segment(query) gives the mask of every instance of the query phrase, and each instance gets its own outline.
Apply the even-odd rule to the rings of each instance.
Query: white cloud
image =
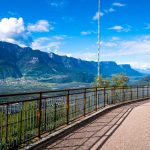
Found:
[[[66,2],[65,0],[49,0],[49,3],[51,7],[61,7],[65,6]]]
[[[47,20],[40,20],[34,24],[29,24],[27,28],[29,30],[27,31],[34,32],[49,32],[49,31],[54,29],[49,23]]]
[[[63,16],[61,19],[65,22],[70,23],[75,22],[75,18],[73,18],[69,16]]]
[[[122,26],[115,25],[117,26],[114,26],[108,29],[113,30],[119,31],[123,30],[123,27]]]
[[[15,19],[17,18],[8,18],[10,19],[6,18],[3,18],[0,22],[0,31],[3,35],[3,33],[7,34],[11,34],[11,35],[15,33],[19,34],[24,32],[25,30],[23,18]]]
[[[123,7],[127,5],[122,3],[116,2],[114,3],[113,3],[111,7],[104,10],[102,11],[104,12],[100,12],[100,16],[104,16],[105,14],[115,12],[115,8],[113,7]],[[95,21],[96,20],[98,20],[99,14],[97,11],[96,13],[93,17],[92,19]]]
[[[83,31],[82,30],[81,35],[88,35],[92,34],[92,31]]]
[[[140,54],[145,54],[150,55],[150,40],[146,40],[140,39],[139,40],[135,41],[137,40],[133,41],[128,41],[122,42],[121,41],[120,46],[122,50],[123,48],[124,52],[123,54],[126,55],[130,55],[135,54],[133,55],[137,54],[135,55]]]
[[[67,35],[56,35],[51,37],[57,40],[64,40],[65,37],[67,37]]]
[[[126,64],[124,63],[129,64],[132,66],[132,67],[136,69],[136,68],[139,69],[144,69],[145,70],[150,68],[150,64],[148,63],[140,62],[140,63],[136,61],[128,61],[126,62],[118,62],[119,64],[123,64],[121,63]]]
[[[147,55],[145,54],[150,55],[150,38],[148,39],[147,40],[147,36],[142,36],[144,37],[137,37],[137,39],[117,41],[111,42],[103,42],[104,47],[106,44],[111,43],[113,51],[111,51],[111,53],[107,51],[106,50],[104,56],[130,56],[135,55],[133,56],[140,55]]]
[[[111,53],[107,51],[106,50],[104,56],[130,56],[135,55],[133,56],[148,55],[146,56],[150,55],[150,37],[148,40],[147,36],[142,36],[140,37],[136,37],[136,39],[124,40],[117,41],[111,42],[113,46],[112,49]],[[105,45],[109,42],[103,42],[103,45]]]
[[[141,37],[142,39],[146,40],[150,40],[150,35],[145,35]]]
[[[113,42],[112,39],[108,41],[103,42],[101,48],[101,59],[109,61],[110,60],[116,61],[116,62],[124,64],[131,64],[131,66],[135,68],[139,68],[143,69],[150,68],[149,57],[150,59],[150,35],[147,35],[143,36],[136,36],[136,37],[125,40],[119,39],[115,37]]]
[[[114,37],[116,36],[112,37],[112,41],[117,41],[121,39],[118,37]]]
[[[127,26],[125,27],[118,25],[108,28],[110,30],[114,30],[118,32],[129,32],[131,30],[131,26]]]
[[[96,61],[97,61],[97,53],[91,52],[85,52],[83,51],[79,53],[71,53],[71,56],[75,58],[84,60],[89,61],[93,60]],[[82,52],[82,56],[81,54]],[[96,59],[95,60],[95,58],[96,58]]]
[[[24,46],[27,45],[31,45],[29,44],[33,41],[32,40],[29,33],[27,32],[25,27],[24,24],[23,18],[4,18],[0,20],[0,39],[1,41],[5,41],[17,44]]]
[[[89,30],[87,31],[81,31],[81,33],[80,34],[84,36],[93,34],[97,34],[97,31]]]
[[[66,56],[68,57],[72,57],[72,54],[71,53],[67,53]]]
[[[118,2],[116,2],[111,5],[118,7],[122,7],[126,6],[126,4],[120,3]]]
[[[12,43],[17,44],[23,47],[29,46],[33,48],[34,49],[39,49],[45,51],[51,51],[55,52],[59,50],[62,43],[62,40],[64,40],[64,38],[71,38],[66,36],[68,35],[56,35],[49,37],[43,37],[36,39],[33,41],[31,37],[34,31],[35,32],[47,32],[50,30],[50,26],[48,22],[44,20],[40,20],[35,24],[30,24],[27,26],[26,27],[23,18],[4,18],[0,20],[0,41],[4,41]]]
[[[63,3],[62,3],[53,2],[49,4],[53,7],[59,7],[63,5]]]
[[[53,7],[59,7],[57,6],[61,5],[55,2],[53,2],[49,4]]]
[[[43,37],[41,38],[35,39],[34,42],[33,42],[31,47],[34,49],[37,49],[48,52],[55,52],[55,53],[60,50],[60,45],[62,45],[62,43],[58,41],[57,42],[52,40],[52,39],[47,37]]]
[[[116,10],[113,8],[109,8],[108,11],[110,12],[114,12]]]
[[[107,47],[112,47],[117,46],[117,44],[113,42],[104,42],[103,41],[102,46]]]
[[[96,20],[98,20],[99,14],[99,12],[96,12],[96,13],[93,17],[94,22]],[[104,16],[104,13],[102,12],[101,11],[100,16]]]
[[[113,8],[108,8],[110,9],[106,9],[105,8],[104,13],[111,13],[115,11],[115,9]]]
[[[90,61],[93,59],[95,59],[97,57],[97,53],[89,52],[85,53],[84,53],[81,58],[81,59],[85,60]]]

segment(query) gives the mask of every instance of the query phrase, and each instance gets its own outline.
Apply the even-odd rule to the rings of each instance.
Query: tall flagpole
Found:
[[[97,71],[98,80],[99,82],[100,76],[100,0],[98,0],[98,73]],[[99,83],[98,82],[98,84],[99,84]]]

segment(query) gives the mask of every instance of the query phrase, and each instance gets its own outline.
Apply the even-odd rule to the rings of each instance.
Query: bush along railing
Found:
[[[63,125],[67,125],[79,118],[85,116],[90,113],[94,112],[108,105],[114,104],[125,101],[130,100],[142,99],[150,97],[150,86],[137,86],[135,87],[122,87],[98,88],[100,87],[88,88],[72,89],[66,90],[52,91],[29,93],[1,95],[0,96],[0,150],[2,150],[14,148],[14,149],[25,145],[23,144],[28,144],[40,138],[47,133],[53,132],[60,127],[63,127]]]

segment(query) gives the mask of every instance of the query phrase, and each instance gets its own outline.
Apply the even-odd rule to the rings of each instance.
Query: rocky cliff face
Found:
[[[84,82],[92,82],[94,79],[97,72],[97,63],[92,61],[85,61],[83,60],[65,56],[60,56],[53,53],[49,53],[43,52],[39,50],[32,50],[30,47],[22,48],[17,45],[5,42],[0,42],[0,79],[5,79],[9,77],[18,78],[22,77],[22,76],[39,79],[46,82],[48,81],[51,82],[69,82],[73,81]],[[138,76],[143,75],[130,67],[130,65],[118,65],[114,62],[109,61],[111,62],[101,62],[100,66],[101,68],[101,74],[104,76],[111,76],[114,74],[120,73],[124,73],[128,75],[129,76]]]

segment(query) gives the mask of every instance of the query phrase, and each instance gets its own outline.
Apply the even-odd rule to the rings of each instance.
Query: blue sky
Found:
[[[54,52],[60,55],[65,55],[88,60],[97,60],[97,0],[12,0],[0,0],[0,40],[15,43],[21,46],[29,46],[33,48],[48,52]],[[150,17],[149,19],[150,13],[149,9],[150,1],[148,0],[125,0],[101,0],[101,61],[115,61],[118,63],[130,63],[133,67],[145,69],[150,67]]]

